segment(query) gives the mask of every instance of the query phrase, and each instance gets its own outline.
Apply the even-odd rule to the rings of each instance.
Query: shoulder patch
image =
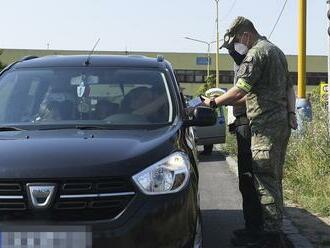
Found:
[[[239,68],[238,72],[237,73],[238,78],[239,77],[243,75],[245,74],[243,73],[245,73],[247,69],[247,65],[243,63],[242,63]]]
[[[247,55],[244,60],[244,62],[249,63],[253,61],[253,56],[249,55]]]

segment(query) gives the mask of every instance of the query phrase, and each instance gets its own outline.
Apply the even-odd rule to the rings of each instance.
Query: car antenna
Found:
[[[87,67],[90,63],[91,54],[92,56],[100,40],[100,39],[99,37],[95,44],[93,48],[89,54],[87,60],[86,59],[85,64]]]

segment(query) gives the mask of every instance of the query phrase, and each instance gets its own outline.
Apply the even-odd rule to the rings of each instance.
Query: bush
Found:
[[[0,71],[6,67],[6,65],[2,64],[1,60],[0,62]]]
[[[305,208],[321,214],[325,216],[330,216],[330,141],[327,123],[327,110],[324,104],[321,104],[320,101],[318,89],[316,89],[311,96],[313,111],[313,121],[305,124],[306,129],[303,135],[292,135],[288,148],[286,162],[284,185],[286,198],[300,205]]]
[[[205,83],[197,90],[196,94],[199,95],[204,95],[207,90],[213,88],[217,87],[216,86],[216,82],[215,75],[212,75],[207,78]]]

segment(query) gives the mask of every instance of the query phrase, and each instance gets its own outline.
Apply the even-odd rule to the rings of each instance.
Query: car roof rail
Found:
[[[157,55],[157,62],[164,62],[165,59],[163,55]]]
[[[19,62],[21,62],[34,59],[38,58],[38,56],[28,55],[30,56],[26,56],[20,59]]]
[[[126,56],[129,56],[127,57],[138,58],[144,58],[146,57],[142,55],[130,54]]]
[[[0,76],[6,71],[7,71],[11,68],[16,64],[20,62],[21,62],[33,59],[38,58],[38,56],[26,56],[22,58],[21,59],[14,62],[5,67],[4,69],[0,71]]]

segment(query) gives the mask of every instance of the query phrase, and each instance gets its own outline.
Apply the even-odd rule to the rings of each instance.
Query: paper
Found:
[[[200,96],[196,97],[189,101],[188,104],[190,107],[196,107],[202,105],[203,102],[202,101],[200,97],[198,97]]]

